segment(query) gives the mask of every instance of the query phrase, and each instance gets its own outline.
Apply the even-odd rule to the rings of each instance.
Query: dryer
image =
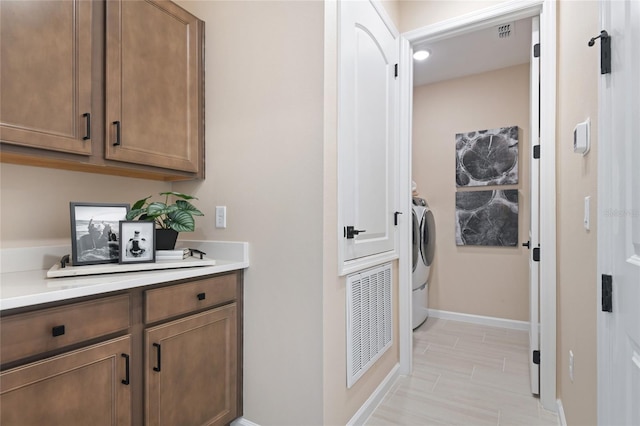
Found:
[[[422,198],[414,197],[412,204],[412,250],[413,262],[412,285],[412,304],[413,308],[412,323],[412,328],[414,329],[420,326],[428,317],[427,303],[428,299],[428,284],[435,251],[435,222],[433,214],[426,201]]]

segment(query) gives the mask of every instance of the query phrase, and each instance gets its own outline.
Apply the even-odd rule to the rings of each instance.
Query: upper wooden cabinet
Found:
[[[201,21],[171,2],[146,0],[148,1],[107,1],[106,48],[106,158],[115,160],[193,172],[199,171],[199,160],[202,156],[200,144],[202,123],[201,108],[202,89],[200,76],[202,72],[201,57]]]
[[[204,179],[204,167],[203,22],[172,2],[157,0],[125,0],[89,1],[80,0],[18,1],[0,1],[1,30],[1,63],[0,144],[2,161],[14,163],[163,180]]]
[[[91,118],[92,106],[92,1],[1,1],[0,41],[1,48],[0,97],[0,140],[14,144],[85,155],[93,153],[88,126]]]

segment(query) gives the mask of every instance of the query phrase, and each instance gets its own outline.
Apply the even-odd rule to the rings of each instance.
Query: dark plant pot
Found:
[[[174,250],[178,235],[178,232],[172,229],[156,229],[155,244],[156,250]]]

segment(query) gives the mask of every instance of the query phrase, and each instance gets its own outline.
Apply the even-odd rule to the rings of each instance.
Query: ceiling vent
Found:
[[[515,35],[515,26],[513,22],[509,23],[502,24],[496,27],[497,33],[497,38],[500,39],[506,39],[511,37]]]

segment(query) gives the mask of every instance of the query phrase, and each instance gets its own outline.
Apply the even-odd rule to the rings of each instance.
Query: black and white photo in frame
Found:
[[[71,202],[70,207],[72,254],[71,264],[75,266],[108,263],[115,263],[119,261],[119,248],[120,244],[119,231],[119,222],[125,219],[130,207],[128,204]]]
[[[512,126],[493,129],[475,131],[456,134],[456,187],[486,186],[493,185],[509,185],[518,183],[518,126]]]
[[[120,221],[120,233],[122,237],[122,244],[123,248],[120,254],[120,263],[132,263],[155,262],[155,226],[154,222],[148,221]]]

